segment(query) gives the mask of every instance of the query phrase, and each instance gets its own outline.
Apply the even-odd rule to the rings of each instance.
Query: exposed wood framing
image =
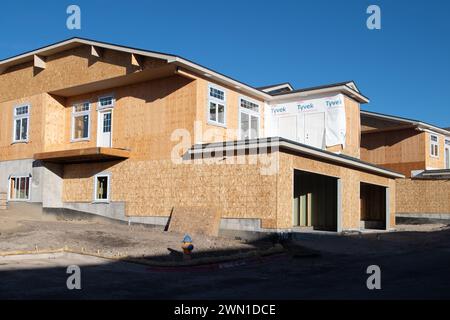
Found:
[[[144,57],[133,53],[131,55],[131,64],[134,66],[138,67],[142,69],[144,68]]]

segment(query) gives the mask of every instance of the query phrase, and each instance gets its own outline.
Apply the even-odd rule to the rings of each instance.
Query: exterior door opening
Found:
[[[338,203],[338,179],[323,175],[296,170],[294,170],[294,183],[293,206],[293,227],[308,227],[316,230],[337,231]]]
[[[99,117],[98,124],[98,131],[97,146],[100,147],[106,147],[108,148],[112,146],[112,110],[109,110],[105,111],[99,111],[98,116]]]
[[[360,202],[361,224],[361,229],[379,229],[383,230],[386,229],[386,212],[387,196],[386,187],[379,186],[365,183],[361,183],[360,188]]]

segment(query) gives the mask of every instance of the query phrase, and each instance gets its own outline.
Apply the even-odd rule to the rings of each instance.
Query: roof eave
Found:
[[[365,104],[370,102],[369,98],[368,98],[345,85],[336,86],[324,88],[300,91],[272,96],[271,97],[270,101],[282,100],[300,97],[303,98],[312,95],[327,93],[340,92],[345,94],[351,98],[361,103]]]

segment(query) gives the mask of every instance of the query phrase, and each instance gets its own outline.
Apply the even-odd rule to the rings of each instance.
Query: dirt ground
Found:
[[[160,261],[182,261],[181,244],[184,234],[165,232],[162,227],[156,227],[134,224],[130,226],[124,223],[88,215],[86,218],[69,220],[53,215],[43,214],[39,206],[35,205],[15,203],[7,211],[0,211],[0,252],[44,250],[54,250],[66,247],[76,251],[97,254],[106,257],[125,257],[142,258]],[[428,225],[397,225],[397,232],[383,233],[373,233],[349,236],[353,238],[376,239],[370,246],[361,247],[356,240],[353,247],[344,239],[349,237],[339,237],[333,240],[333,245],[327,242],[310,239],[307,235],[300,236],[301,240],[296,245],[307,245],[310,249],[322,252],[348,252],[352,250],[377,252],[384,243],[392,249],[398,246],[424,246],[440,234],[438,232],[449,228],[443,224],[430,224]],[[228,256],[253,251],[257,249],[266,249],[274,246],[271,241],[260,241],[254,242],[221,237],[217,238],[198,235],[192,235],[195,247],[193,257],[200,258],[223,256]],[[414,235],[418,232],[428,234],[426,238],[417,239]]]
[[[129,225],[119,222],[90,216],[85,220],[73,220],[69,221],[57,216],[42,213],[38,206],[23,204],[15,204],[5,211],[0,211],[0,252],[40,250],[52,250],[67,247],[73,250],[97,254],[108,257],[119,257],[124,256],[140,258],[144,257],[156,260],[175,261],[181,258],[181,244],[184,234],[164,232],[163,227],[154,227],[135,224]],[[258,247],[253,243],[225,238],[219,238],[196,235],[191,235],[195,247],[193,257],[221,256],[225,250],[228,255],[246,252],[260,248],[270,248],[272,243],[258,243]]]

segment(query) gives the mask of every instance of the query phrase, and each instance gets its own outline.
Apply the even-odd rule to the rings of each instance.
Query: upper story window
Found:
[[[16,142],[24,142],[28,141],[29,133],[28,134],[29,129],[30,107],[29,105],[25,105],[23,106],[19,106],[14,108],[14,137],[13,141]]]
[[[430,155],[434,157],[439,157],[439,137],[435,135],[430,135]]]
[[[226,95],[224,90],[220,88],[211,85],[209,86],[208,101],[208,122],[219,125],[226,125]]]
[[[99,98],[98,109],[107,108],[114,107],[114,97],[112,96],[107,96]]]
[[[240,132],[240,139],[254,139],[259,138],[260,116],[259,109],[259,105],[247,99],[240,98],[240,112],[239,116],[240,126],[239,124]]]
[[[82,140],[89,139],[90,119],[90,105],[89,101],[84,103],[80,103],[73,106],[72,117],[72,140]]]

